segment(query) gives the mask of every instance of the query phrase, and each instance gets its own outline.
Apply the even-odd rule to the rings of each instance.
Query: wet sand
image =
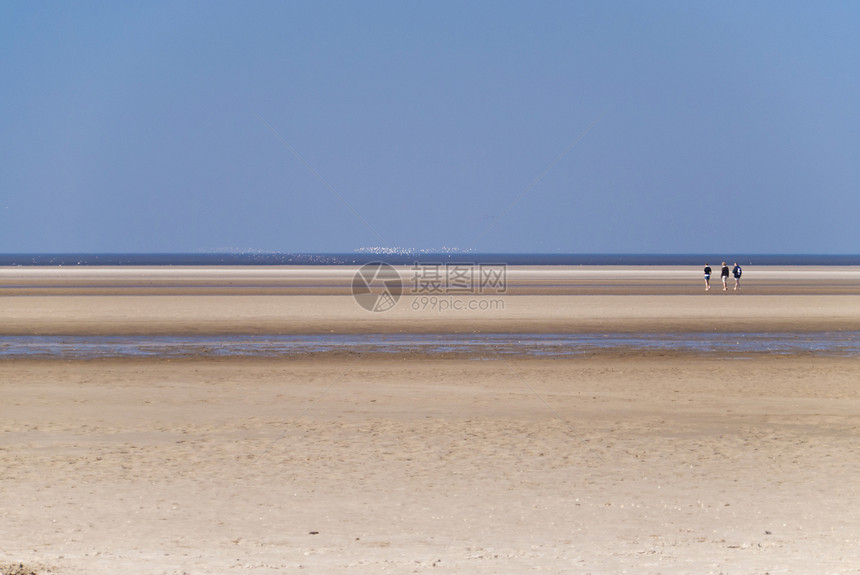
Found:
[[[408,573],[431,571],[454,573],[721,573],[853,573],[860,547],[857,441],[860,437],[860,358],[804,356],[708,357],[690,353],[641,353],[633,348],[570,358],[444,358],[415,354],[275,358],[0,361],[0,563],[22,563],[40,572],[106,575],[110,573]],[[699,293],[694,281],[688,294],[644,294],[628,287],[627,295],[506,295],[504,310],[415,310],[408,297],[387,313],[366,312],[349,296],[245,294],[206,295],[124,292],[98,296],[33,290],[0,298],[0,333],[203,333],[501,331],[859,330],[860,297],[825,273],[816,292],[778,295],[756,293],[752,277],[741,293]]]

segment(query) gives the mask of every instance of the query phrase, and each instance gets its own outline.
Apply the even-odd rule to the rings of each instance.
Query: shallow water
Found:
[[[569,357],[604,351],[684,352],[705,355],[729,355],[742,358],[745,354],[763,354],[784,355],[801,353],[835,357],[860,357],[860,331],[850,332],[767,333],[694,333],[540,334],[393,334],[243,336],[0,336],[0,359],[23,359],[174,358],[193,357],[276,357],[320,353],[420,353],[434,355],[466,355],[476,357]]]

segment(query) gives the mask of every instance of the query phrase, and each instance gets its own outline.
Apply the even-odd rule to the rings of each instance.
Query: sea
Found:
[[[620,254],[596,253],[592,254],[534,253],[485,253],[466,251],[420,251],[391,248],[368,248],[357,252],[341,253],[202,252],[198,253],[68,253],[0,254],[0,266],[211,266],[358,265],[381,261],[393,265],[430,264],[440,262],[453,262],[469,264],[489,263],[510,265],[573,266],[645,266],[649,265],[700,266],[705,262],[732,261],[742,265],[771,266],[860,266],[860,254],[638,254],[634,253]]]
[[[467,356],[473,359],[495,359],[519,356],[553,358],[575,357],[606,350],[635,350],[653,352],[684,352],[742,359],[762,354],[780,355],[803,354],[860,358],[860,331],[804,333],[678,333],[644,334],[616,333],[590,334],[421,334],[417,335],[345,334],[290,336],[72,336],[0,336],[0,359],[66,359],[221,357],[278,357],[324,353],[418,353],[442,356]],[[382,248],[371,248],[352,253],[272,253],[250,252],[210,253],[92,253],[0,254],[0,266],[289,266],[361,265],[380,261],[393,265],[403,265],[444,263],[561,266],[646,266],[650,265],[701,266],[703,262],[729,261],[758,266],[860,266],[860,255],[834,254],[561,254],[483,253],[455,251],[418,251]]]

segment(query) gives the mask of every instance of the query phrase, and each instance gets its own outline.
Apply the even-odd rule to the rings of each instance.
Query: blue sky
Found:
[[[370,246],[473,249],[481,252],[652,253],[860,253],[860,2],[283,2],[2,2],[0,19],[0,252],[188,252],[203,251],[342,252]]]

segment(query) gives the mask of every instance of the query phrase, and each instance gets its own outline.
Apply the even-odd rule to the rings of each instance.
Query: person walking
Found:
[[[722,262],[721,275],[722,287],[723,285],[723,291],[727,291],[727,283],[729,275],[729,269],[726,262]]]
[[[710,290],[710,276],[712,272],[712,270],[707,262],[706,263],[704,269],[704,279],[706,288],[706,292]]]
[[[735,281],[734,290],[740,289],[740,280],[742,273],[742,269],[735,261],[732,273]]]

